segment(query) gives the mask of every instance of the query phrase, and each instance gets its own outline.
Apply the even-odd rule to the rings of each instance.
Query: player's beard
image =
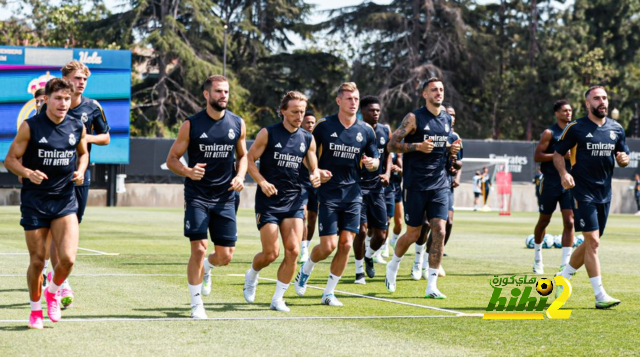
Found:
[[[220,112],[226,110],[227,106],[226,104],[223,106],[218,103],[218,101],[212,100],[209,101],[210,106],[216,110],[216,111]]]
[[[600,119],[605,118],[608,112],[608,108],[605,107],[605,109],[604,113],[603,113],[599,111],[599,107],[592,107],[591,110],[592,114]]]

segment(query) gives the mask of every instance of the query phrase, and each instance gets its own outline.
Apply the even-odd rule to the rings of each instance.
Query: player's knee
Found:
[[[75,257],[59,257],[59,263],[65,270],[69,270],[74,266],[75,262]]]
[[[300,251],[300,250],[299,246],[295,245],[291,245],[293,246],[286,246],[285,249],[285,259],[289,258],[293,258],[294,259],[299,255]]]
[[[338,247],[339,251],[343,252],[347,252],[347,254],[349,253],[352,247],[352,242],[349,240],[343,240],[339,242]]]
[[[598,237],[589,237],[585,236],[585,243],[589,244],[586,246],[592,249],[590,250],[596,251],[598,250],[600,243],[600,238]]]
[[[279,254],[279,252],[277,249],[272,251],[267,252],[264,254],[265,260],[266,260],[270,263],[274,261],[278,258]],[[230,262],[230,259],[229,260]]]
[[[31,259],[30,264],[30,268],[33,270],[38,271],[42,271],[44,268],[44,255],[42,259]]]

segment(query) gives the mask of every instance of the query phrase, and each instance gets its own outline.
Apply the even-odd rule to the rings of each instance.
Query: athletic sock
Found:
[[[253,284],[257,280],[259,275],[259,271],[255,270],[252,265],[246,274],[247,279],[251,281]]]
[[[323,293],[323,295],[327,295],[334,294],[335,289],[341,277],[330,273],[329,276],[326,287]]]
[[[365,239],[365,248],[371,247],[370,246],[370,245],[372,237],[368,236],[366,236]]]
[[[396,243],[399,238],[399,235],[394,233],[392,235],[391,241],[394,245]]]
[[[534,244],[534,248],[535,256],[534,258],[535,262],[541,264],[542,262],[542,243],[539,244],[535,243]]]
[[[560,265],[566,265],[569,263],[572,251],[572,247],[562,247],[562,264]]]
[[[301,243],[301,248],[303,249],[307,249],[309,245],[310,241],[306,240],[303,240]]]
[[[438,290],[437,289],[438,269],[429,268],[428,271],[428,275],[427,280],[428,278],[427,291],[433,292],[434,289]]]
[[[355,259],[356,273],[357,274],[364,273],[364,269],[363,264],[364,266],[364,261],[362,258],[361,260]]]
[[[389,267],[395,272],[397,272],[399,268],[400,263],[402,259],[402,257],[399,257],[395,255],[395,251],[391,260],[388,264]]]
[[[191,300],[191,306],[193,307],[199,305],[203,305],[202,297],[201,292],[202,287],[202,283],[200,284],[194,285],[188,284]]]
[[[68,281],[68,278],[62,283],[61,288],[64,289],[72,290],[72,289]]]
[[[60,288],[60,286],[54,283],[54,277],[52,277],[52,279],[49,283],[48,287],[47,288],[49,292],[49,293],[56,294]]]
[[[214,265],[213,265],[209,262],[208,257],[205,257],[204,262],[204,273],[206,274],[210,274],[211,271],[214,267]]]
[[[276,283],[276,289],[274,294],[272,298],[272,302],[273,301],[283,300],[283,297],[288,288],[290,284],[286,284],[281,282],[278,280]]]
[[[42,305],[41,301],[30,301],[31,312],[32,311],[41,311],[42,309]]]
[[[568,263],[564,268],[562,272],[561,271],[561,276],[562,276],[569,280],[574,276],[577,270],[574,268]]]
[[[302,268],[303,273],[307,275],[310,275],[316,263],[315,261],[314,263],[310,257],[303,265]]]
[[[601,276],[597,276],[589,279],[592,285],[594,292],[595,297],[597,301],[601,301],[608,297],[608,296],[605,291],[602,284]]]
[[[416,242],[415,247],[415,263],[419,264],[421,265],[423,261],[426,243],[422,245],[418,245]]]
[[[376,252],[369,246],[368,245],[366,249],[365,256],[367,258],[372,258]]]
[[[46,259],[48,260],[45,260],[43,269],[42,274],[45,275],[46,275],[47,269],[50,263],[50,259]]]
[[[425,254],[422,264],[422,269],[428,269],[429,267],[429,255],[426,251]]]

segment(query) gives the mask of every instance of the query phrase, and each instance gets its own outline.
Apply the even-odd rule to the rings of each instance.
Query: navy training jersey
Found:
[[[313,186],[309,178],[310,174],[310,173],[306,166],[302,165],[300,168],[300,174],[299,172],[300,181],[300,185],[306,190],[313,190]],[[311,137],[312,137],[311,132],[307,132]]]
[[[43,180],[40,185],[33,184],[29,179],[23,177],[23,191],[39,191],[39,195],[56,195],[73,194],[73,174],[76,169],[77,154],[76,150],[82,136],[83,124],[67,115],[60,124],[56,124],[48,118],[44,110],[33,117],[27,120],[30,132],[30,139],[22,159],[23,166],[32,170],[38,170],[46,174],[48,178]]]
[[[360,185],[363,194],[370,193],[379,193],[383,191],[383,186],[379,175],[384,173],[386,170],[386,159],[388,155],[387,144],[389,140],[390,132],[389,128],[386,126],[378,124],[374,129],[376,142],[380,163],[378,170],[373,172],[369,171],[363,166],[362,168]]]
[[[360,184],[360,173],[364,166],[361,162],[363,154],[376,159],[379,155],[374,130],[369,125],[362,121],[357,121],[348,129],[343,126],[336,114],[319,120],[313,130],[313,136],[317,146],[318,168],[331,171],[333,176],[329,181],[321,185],[318,192],[318,202],[361,202],[362,198]]]
[[[441,189],[450,187],[450,180],[446,168],[446,163],[448,156],[447,142],[451,133],[452,118],[443,110],[436,116],[427,110],[425,106],[414,111],[416,127],[415,132],[405,137],[404,143],[420,143],[428,139],[432,140],[434,144],[433,151],[428,154],[418,151],[403,153],[403,190],[423,191]]]
[[[301,193],[303,180],[310,181],[308,171],[305,169],[306,177],[302,176],[303,161],[311,144],[312,134],[300,128],[293,133],[289,132],[281,122],[267,127],[268,141],[265,149],[260,158],[260,174],[277,189],[277,195],[267,197],[258,186],[255,203],[257,212],[288,212],[302,209],[302,197]]]
[[[235,198],[234,191],[229,191],[231,181],[236,176],[235,154],[236,144],[241,134],[242,122],[241,118],[228,110],[225,110],[225,115],[219,120],[212,119],[204,110],[186,119],[190,121],[188,155],[188,166],[193,167],[198,163],[206,163],[205,174],[200,181],[194,181],[187,177],[185,181],[185,199],[202,201],[207,203],[232,202]]]
[[[571,149],[571,174],[574,178],[575,186],[572,190],[573,197],[580,202],[606,203],[611,201],[611,183],[615,162],[616,152],[623,152],[629,154],[629,149],[626,144],[624,129],[614,120],[608,117],[602,126],[598,126],[587,117],[584,117],[568,124],[555,148],[556,152],[564,156]]]
[[[450,137],[449,135],[448,143],[451,144],[460,139],[459,135],[456,133],[452,131]],[[462,161],[463,159],[463,148],[461,143],[461,147],[459,152],[455,155],[457,161]],[[447,161],[446,166],[447,169],[453,166],[453,162],[452,158],[449,154],[447,157]],[[450,180],[450,184],[452,184],[455,178],[455,175],[450,175],[449,173]],[[453,186],[450,186],[452,191],[454,190]]]
[[[562,189],[561,180],[558,172],[554,165],[553,161],[540,162],[540,169],[543,176],[543,183],[541,182],[545,190],[549,188],[558,188]],[[551,154],[555,152],[555,148],[557,143],[560,139],[564,130],[559,127],[557,123],[548,128],[552,133],[552,137],[547,148],[544,153]],[[571,164],[570,160],[565,159],[565,166],[568,172],[571,170]]]

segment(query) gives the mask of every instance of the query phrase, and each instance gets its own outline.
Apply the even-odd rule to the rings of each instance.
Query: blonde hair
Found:
[[[341,96],[343,92],[354,92],[358,90],[356,83],[352,82],[343,82],[338,89],[337,94],[339,96]]]
[[[61,70],[63,77],[65,77],[77,70],[79,70],[88,77],[92,74],[91,73],[88,67],[83,63],[79,61],[75,60],[73,60],[65,65],[65,66],[61,68]]]

